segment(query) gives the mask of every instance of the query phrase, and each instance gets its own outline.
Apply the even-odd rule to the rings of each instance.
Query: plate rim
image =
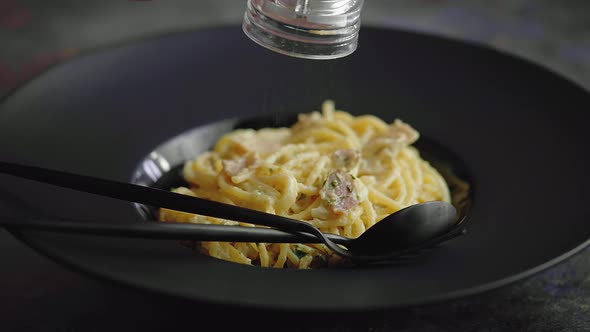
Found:
[[[364,312],[380,310],[398,309],[424,305],[430,305],[452,300],[457,300],[471,296],[486,293],[532,277],[581,253],[590,245],[590,238],[581,244],[566,252],[546,262],[517,274],[473,287],[458,290],[404,301],[397,301],[393,304],[388,305],[358,306],[347,304],[318,308],[305,308],[282,304],[273,303],[257,304],[233,303],[211,299],[206,297],[196,297],[174,291],[142,285],[118,278],[114,278],[98,271],[77,264],[62,256],[57,255],[32,240],[19,230],[7,230],[14,236],[36,252],[63,266],[63,267],[90,277],[99,281],[105,281],[120,286],[130,287],[136,290],[149,292],[155,295],[163,295],[190,300],[211,303],[218,305],[230,305],[234,307],[268,310],[280,312],[310,311],[320,313],[324,312],[345,311]]]

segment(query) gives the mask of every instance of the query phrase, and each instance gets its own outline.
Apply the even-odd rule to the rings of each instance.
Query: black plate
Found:
[[[245,38],[239,26],[171,35],[81,56],[46,72],[7,98],[0,108],[0,158],[130,182],[141,160],[160,144],[192,128],[228,118],[312,111],[327,97],[335,100],[338,107],[355,114],[371,113],[389,121],[399,117],[460,157],[472,174],[474,203],[470,212],[470,232],[413,264],[364,268],[302,271],[265,269],[244,266],[198,256],[170,241],[136,240],[30,232],[16,233],[24,242],[67,265],[95,275],[145,289],[203,301],[282,309],[321,310],[356,310],[403,306],[452,298],[484,291],[524,278],[578,252],[590,242],[590,214],[585,207],[590,198],[587,151],[590,94],[569,81],[536,65],[483,47],[414,33],[363,27],[360,49],[348,58],[326,62],[288,58],[260,48]],[[141,218],[134,205],[2,176],[0,182],[3,213],[41,213],[85,220],[101,219],[116,222]]]

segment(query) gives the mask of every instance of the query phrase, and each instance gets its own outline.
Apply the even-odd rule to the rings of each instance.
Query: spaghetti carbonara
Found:
[[[450,201],[449,189],[442,176],[426,161],[421,158],[418,151],[412,145],[420,136],[411,126],[398,119],[389,124],[372,115],[355,116],[335,109],[333,101],[325,101],[320,112],[300,114],[296,123],[289,128],[239,129],[222,136],[212,150],[205,152],[185,164],[183,173],[190,187],[175,188],[175,192],[258,210],[308,222],[325,232],[355,238],[384,217],[412,204],[435,200]],[[341,258],[321,244],[289,244],[202,242],[197,245],[201,253],[232,262],[278,268],[309,268],[342,264]],[[255,225],[165,209],[160,209],[159,221],[236,225],[251,227]]]

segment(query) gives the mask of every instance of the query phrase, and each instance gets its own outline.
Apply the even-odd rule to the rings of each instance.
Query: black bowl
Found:
[[[66,265],[97,276],[144,289],[207,302],[292,310],[363,310],[404,306],[443,300],[482,292],[527,277],[578,252],[590,242],[589,212],[584,207],[589,198],[589,163],[584,155],[588,139],[586,127],[590,118],[590,95],[575,84],[536,65],[487,48],[441,38],[400,31],[362,28],[360,49],[350,57],[328,62],[289,58],[264,50],[245,38],[238,26],[170,35],[80,56],[44,73],[8,97],[0,107],[0,157],[5,160],[37,165],[130,182],[144,157],[166,141],[193,128],[230,118],[312,111],[328,98],[336,101],[337,107],[355,114],[374,114],[389,122],[398,117],[411,124],[432,141],[452,151],[471,174],[474,201],[469,212],[469,234],[448,243],[413,264],[343,269],[326,269],[305,271],[265,269],[235,264],[197,255],[171,241],[108,238],[33,232],[14,233],[26,243]],[[0,182],[3,205],[11,207],[2,213],[38,213],[76,219],[121,222],[142,218],[132,203],[111,200],[2,176]]]

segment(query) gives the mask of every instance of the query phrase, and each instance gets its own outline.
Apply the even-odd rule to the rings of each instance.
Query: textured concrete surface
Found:
[[[240,24],[245,6],[245,0],[176,0],[172,1],[76,0],[0,0],[0,97],[49,65],[95,47],[134,39],[164,32],[218,25]],[[520,56],[545,66],[590,89],[590,1],[582,0],[555,1],[547,0],[484,1],[479,0],[366,0],[362,24],[407,29],[474,41]],[[141,327],[145,330],[158,330],[165,327],[176,327],[191,313],[189,304],[123,289],[115,289],[67,270],[35,254],[4,232],[0,230],[0,259],[3,263],[2,274],[3,289],[10,290],[0,301],[0,329],[7,331],[91,331],[115,330],[113,322],[122,320],[121,328]],[[590,331],[590,249],[573,258],[537,276],[495,292],[472,298],[431,306],[379,314],[359,319],[355,324],[327,330],[369,331]],[[280,330],[318,331],[326,328],[294,328],[287,321]],[[123,293],[129,298],[125,301],[115,303],[110,295]],[[135,306],[136,311],[125,313],[129,306]],[[85,308],[80,302],[94,303]]]

